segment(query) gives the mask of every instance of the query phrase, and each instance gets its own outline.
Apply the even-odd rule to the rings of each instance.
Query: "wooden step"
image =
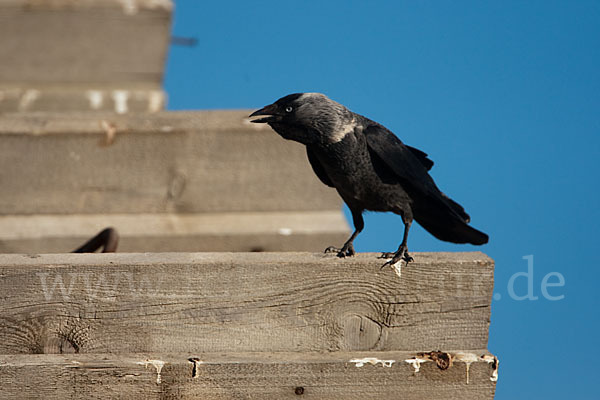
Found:
[[[242,212],[187,214],[120,214],[34,215],[0,216],[0,253],[64,253],[75,249],[106,227],[114,227],[120,236],[117,252],[140,252],[243,251],[304,251],[319,252],[332,245],[341,246],[349,236],[349,227],[340,209],[327,211],[263,212]]]
[[[0,81],[2,86],[39,89],[48,84],[86,84],[98,86],[120,84],[126,89],[137,84],[153,85],[155,89],[159,89],[162,81],[169,39],[172,5],[171,0],[105,0],[83,1],[59,0],[3,0],[0,4],[0,42]]]
[[[224,111],[136,113],[124,115],[109,113],[24,113],[4,114],[0,119],[0,181],[3,185],[0,200],[0,215],[37,214],[198,213],[261,211],[308,211],[341,209],[341,201],[335,190],[322,184],[311,170],[303,146],[284,140],[269,128],[246,121],[250,111]]]
[[[486,352],[493,281],[493,261],[481,253],[413,253],[415,261],[406,267],[380,269],[383,261],[368,253],[341,260],[333,255],[302,253],[126,253],[118,254],[0,254],[0,383],[3,398],[66,398],[281,399],[301,397],[324,399],[399,398],[408,399],[493,399],[498,373],[498,359]]]
[[[41,398],[48,399],[81,398],[164,399],[295,399],[299,398],[338,399],[441,399],[481,400],[493,398],[498,374],[497,360],[484,349],[445,353],[453,359],[451,365],[434,362],[416,352],[346,352],[324,353],[274,352],[249,353],[121,354],[23,355],[0,355],[0,385],[3,399]]]
[[[64,85],[59,87],[52,85],[40,85],[16,87],[4,86],[0,82],[0,113],[7,112],[38,112],[42,111],[49,112],[72,111],[110,111],[121,114],[136,112],[157,112],[164,109],[166,102],[166,95],[163,90],[157,87],[149,86],[124,85],[102,86],[96,84],[78,85]]]
[[[106,254],[0,255],[0,295],[3,305],[0,309],[0,354],[76,352],[91,353],[187,352],[191,353],[241,351],[368,351],[460,349],[483,349],[487,347],[493,279],[493,261],[481,253],[413,253],[414,262],[402,268],[400,276],[391,268],[380,269],[383,262],[374,254],[363,254],[342,260],[332,254],[292,253],[118,253]]]

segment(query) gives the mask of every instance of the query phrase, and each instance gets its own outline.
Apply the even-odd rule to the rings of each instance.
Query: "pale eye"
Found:
[[[292,106],[287,106],[285,110],[287,113],[293,112],[291,111],[293,110]]]

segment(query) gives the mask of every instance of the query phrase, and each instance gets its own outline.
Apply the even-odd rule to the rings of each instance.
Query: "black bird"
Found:
[[[339,257],[354,256],[353,241],[364,227],[362,211],[392,212],[401,215],[404,225],[403,240],[395,253],[382,253],[383,258],[392,258],[385,265],[394,264],[402,260],[408,262],[412,261],[407,248],[407,237],[413,219],[438,239],[455,243],[468,243],[479,245],[488,243],[488,236],[468,225],[470,218],[462,207],[439,190],[428,172],[434,164],[423,151],[406,145],[390,131],[378,123],[351,111],[320,93],[296,93],[284,97],[250,115],[263,117],[250,121],[256,123],[267,123],[283,138],[301,143],[306,146],[308,159],[315,173],[324,184],[336,189],[351,211],[355,230],[340,250],[331,246],[326,251],[335,251]]]

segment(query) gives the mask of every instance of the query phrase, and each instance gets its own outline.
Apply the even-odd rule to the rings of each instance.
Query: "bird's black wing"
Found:
[[[434,163],[431,159],[428,158],[428,154],[420,150],[410,146],[406,145],[406,146],[418,159],[421,163],[426,169],[428,171],[433,167]]]
[[[365,118],[366,123],[363,130],[375,170],[384,181],[389,180],[390,172],[394,174],[402,186],[414,200],[412,206],[415,219],[430,233],[442,240],[458,243],[484,244],[489,240],[487,235],[467,225],[469,221],[469,216],[459,204],[452,200],[439,190],[428,173],[428,159],[425,153],[407,146],[390,131],[381,125]]]
[[[433,163],[424,152],[406,145],[390,131],[381,125],[367,119],[366,126],[363,130],[371,156],[380,160],[384,166],[390,169],[404,184],[408,184],[417,191],[423,194],[438,194],[439,190],[432,179],[427,172],[431,167]]]
[[[371,156],[376,159],[375,166],[383,164],[385,169],[390,169],[407,189],[411,189],[419,195],[437,199],[459,216],[465,222],[469,222],[470,218],[461,205],[451,199],[439,190],[428,172],[434,163],[428,158],[427,154],[415,148],[406,145],[389,130],[376,122],[367,119],[367,125],[364,132]],[[379,172],[381,166],[375,168],[382,177],[390,173],[386,170]]]
[[[308,159],[315,173],[320,180],[326,185],[330,187],[335,187],[328,175],[326,174],[325,170],[320,162],[317,158],[312,150],[307,146],[306,148]]]

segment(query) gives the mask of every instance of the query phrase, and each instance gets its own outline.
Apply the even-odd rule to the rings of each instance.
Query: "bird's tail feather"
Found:
[[[489,238],[488,235],[468,225],[469,217],[460,205],[444,195],[440,198],[435,198],[429,197],[424,201],[420,201],[419,207],[414,210],[414,217],[417,222],[432,235],[441,240],[456,243],[468,243],[476,245],[481,245],[487,243]]]
[[[467,223],[470,222],[470,218],[469,214],[467,214],[462,206],[453,200],[443,193],[441,193],[441,194],[444,199],[453,210],[455,212]]]

